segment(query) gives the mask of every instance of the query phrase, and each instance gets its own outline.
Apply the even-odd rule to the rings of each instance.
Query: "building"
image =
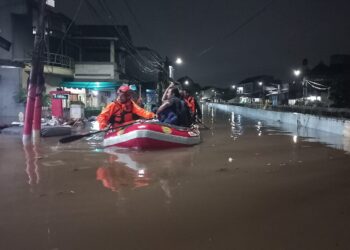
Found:
[[[337,107],[350,107],[350,101],[348,97],[350,94],[350,55],[331,55],[328,65],[321,61],[317,65],[310,69],[308,67],[303,69],[300,78],[291,85],[293,91],[291,91],[290,97],[302,98],[306,103],[315,103],[316,100],[321,106],[328,106],[333,105]]]
[[[245,103],[257,103],[261,102],[266,99],[268,99],[268,96],[279,88],[280,80],[276,79],[272,76],[266,75],[256,76],[247,78],[243,80],[236,85],[236,89],[237,95],[240,99],[240,102]]]
[[[83,102],[85,106],[98,109],[114,98],[115,88],[121,85],[125,80],[126,73],[125,58],[129,55],[125,46],[125,41],[131,44],[131,38],[127,26],[119,26],[75,25],[69,18],[62,14],[55,13],[53,9],[48,7],[45,22],[45,47],[43,56],[46,93],[59,87],[69,90],[72,94],[64,107],[69,108],[70,102]],[[18,103],[14,100],[13,96],[21,92],[21,89],[26,89],[27,81],[31,68],[32,53],[37,24],[37,7],[29,0],[16,1],[4,0],[0,12],[0,115],[1,119],[7,121],[16,119],[19,112],[24,110],[24,103]]]

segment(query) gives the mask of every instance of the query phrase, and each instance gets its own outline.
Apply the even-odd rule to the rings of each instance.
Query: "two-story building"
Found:
[[[121,76],[125,76],[125,57],[128,55],[119,38],[121,34],[131,43],[131,38],[127,26],[100,26],[94,25],[84,26],[74,24],[71,19],[60,13],[55,13],[53,8],[48,7],[46,11],[45,28],[45,45],[43,57],[46,94],[60,86],[72,92],[69,100],[65,102],[65,106],[69,107],[69,101],[81,101],[88,107],[101,107],[114,98],[115,88],[122,84]],[[7,121],[15,119],[20,111],[24,111],[24,103],[17,103],[18,99],[25,100],[25,98],[13,98],[26,92],[27,81],[31,68],[31,63],[34,40],[37,26],[37,7],[29,0],[14,1],[10,0],[3,0],[0,14],[0,119]]]
[[[240,99],[241,102],[246,103],[257,103],[261,102],[266,99],[268,99],[269,95],[274,91],[278,89],[278,85],[282,82],[280,80],[276,79],[272,76],[266,75],[262,75],[260,76],[256,76],[247,78],[240,82],[235,86],[237,95]]]

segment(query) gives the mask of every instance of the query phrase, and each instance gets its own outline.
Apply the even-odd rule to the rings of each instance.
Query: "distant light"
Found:
[[[46,0],[46,4],[49,6],[53,7],[54,9],[55,5],[55,0]]]
[[[176,64],[181,65],[183,62],[181,58],[179,56],[176,60]]]
[[[234,85],[232,85],[232,89],[235,89],[237,87]]]
[[[307,99],[313,102],[317,100],[317,101],[321,101],[321,96],[308,96]]]
[[[258,86],[262,86],[263,84],[263,82],[261,81],[257,83],[260,85]]]
[[[96,86],[99,87],[100,86],[100,82],[95,82]]]
[[[210,91],[214,92],[216,90],[213,89]]]
[[[189,84],[189,81],[187,80],[183,83],[187,85]]]
[[[293,72],[296,77],[300,76],[301,72],[301,70],[297,69],[298,70],[293,70]]]

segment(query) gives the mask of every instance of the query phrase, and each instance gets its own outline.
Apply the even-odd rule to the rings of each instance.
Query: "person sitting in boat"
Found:
[[[162,98],[163,104],[157,109],[157,115],[160,122],[162,122],[174,125],[188,127],[191,125],[190,116],[190,112],[185,103],[182,99],[178,88],[172,83],[171,83],[164,93]]]
[[[187,105],[190,110],[191,114],[191,120],[194,124],[197,120],[201,121],[202,117],[202,113],[199,105],[195,98],[191,95],[189,90],[187,89],[183,89],[182,93],[183,99]]]
[[[129,122],[136,120],[134,115],[147,119],[151,119],[155,117],[155,115],[153,112],[149,112],[142,108],[138,106],[135,102],[131,100],[131,96],[132,97],[130,88],[125,84],[118,89],[117,94],[117,99],[105,107],[97,118],[99,125],[100,129],[104,129],[110,124],[117,126],[124,123]]]

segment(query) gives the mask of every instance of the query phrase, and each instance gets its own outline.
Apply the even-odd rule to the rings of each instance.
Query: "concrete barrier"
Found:
[[[218,109],[229,112],[234,112],[243,116],[255,119],[267,120],[271,120],[279,123],[292,125],[295,129],[299,129],[303,127],[308,128],[319,130],[348,137],[350,138],[350,120],[325,117],[318,116],[307,114],[285,112],[273,111],[260,109],[256,109],[226,104],[211,103],[208,105]]]

